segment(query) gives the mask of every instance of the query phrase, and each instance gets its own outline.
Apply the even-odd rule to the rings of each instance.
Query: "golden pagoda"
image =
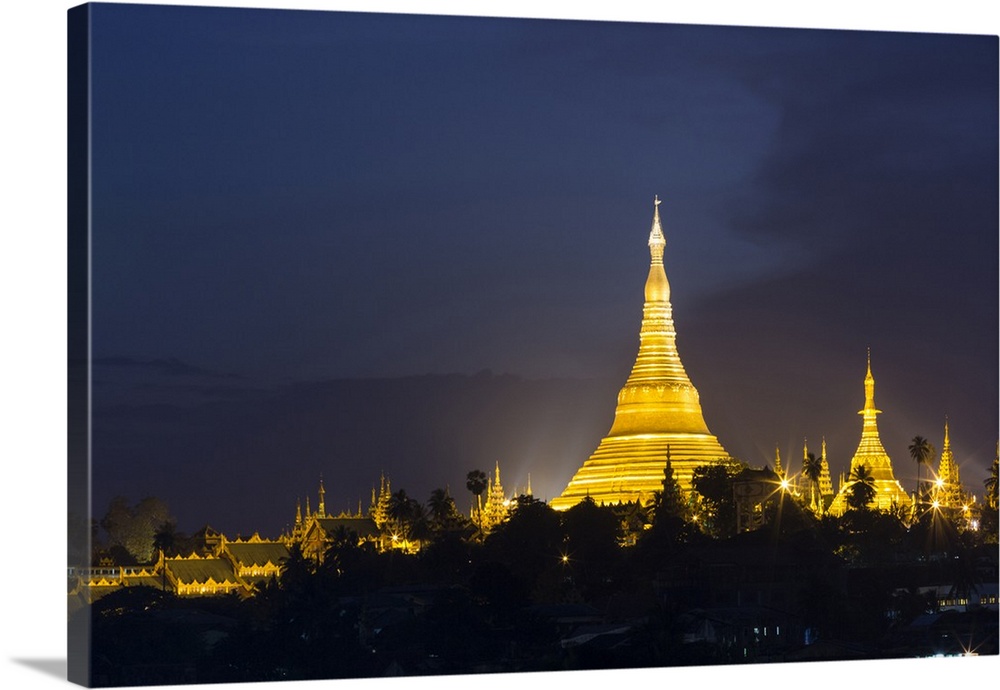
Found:
[[[835,493],[833,487],[829,464],[827,458],[827,454],[825,438],[823,438],[821,448],[821,471],[819,480],[820,486],[820,497],[825,509],[826,505],[832,500]]]
[[[946,417],[944,431],[944,439],[935,482],[932,488],[933,501],[938,507],[947,508],[957,508],[963,506],[968,501],[968,497],[962,485],[958,466],[954,459],[954,455],[950,445],[949,425]]]
[[[774,472],[783,482],[786,478],[785,472],[782,466],[780,455],[780,450],[776,444],[775,453],[775,463]]]
[[[639,351],[631,372],[619,394],[613,425],[596,450],[577,472],[561,495],[549,503],[556,510],[568,509],[588,496],[599,504],[651,501],[654,492],[661,490],[669,446],[676,481],[683,491],[690,491],[693,471],[697,466],[729,460],[728,454],[710,432],[704,420],[697,391],[690,381],[677,352],[669,285],[663,265],[665,241],[659,214],[660,199],[655,198],[653,220],[648,242],[651,260],[646,283]]]
[[[896,507],[908,508],[911,504],[910,496],[904,491],[894,476],[890,459],[881,442],[878,432],[876,418],[882,411],[875,408],[874,400],[874,380],[871,370],[869,351],[866,377],[864,381],[865,395],[864,408],[858,412],[863,418],[862,436],[858,447],[851,461],[849,478],[847,482],[843,482],[829,509],[832,514],[841,516],[848,508],[847,498],[854,482],[850,478],[859,467],[866,466],[873,477],[876,493],[872,508],[886,512]]]
[[[495,477],[488,479],[486,492],[487,498],[482,510],[480,521],[481,530],[488,533],[505,520],[507,516],[509,501],[505,495],[500,476],[499,462],[497,461],[495,469]]]

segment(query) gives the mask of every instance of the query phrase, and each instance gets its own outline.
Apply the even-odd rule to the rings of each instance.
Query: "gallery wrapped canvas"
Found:
[[[997,652],[998,43],[996,35],[814,29],[375,12],[90,3],[68,11],[68,675],[87,687],[500,675],[563,682],[561,674],[655,669],[679,679],[697,669],[773,669],[782,664],[961,657],[963,672]]]

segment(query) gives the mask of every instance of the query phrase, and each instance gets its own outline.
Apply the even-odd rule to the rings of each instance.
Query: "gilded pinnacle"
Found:
[[[654,214],[648,244],[650,248],[651,256],[651,262],[654,264],[662,264],[662,260],[665,243],[665,238],[662,227],[658,209],[661,202],[658,198],[658,196],[654,196]]]

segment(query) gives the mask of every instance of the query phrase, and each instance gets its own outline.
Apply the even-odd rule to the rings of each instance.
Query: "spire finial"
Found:
[[[659,212],[659,205],[662,203],[656,194],[654,197],[654,214],[648,243],[650,248],[652,262],[655,264],[662,264],[663,251],[665,246],[665,239],[662,228]]]
[[[318,512],[319,517],[326,517],[325,510],[325,489],[323,484],[322,473],[320,473],[318,495],[319,499]]]
[[[874,409],[874,379],[871,368],[870,348],[868,348],[867,363],[867,369],[864,383],[866,399],[865,406],[866,410],[869,408]]]

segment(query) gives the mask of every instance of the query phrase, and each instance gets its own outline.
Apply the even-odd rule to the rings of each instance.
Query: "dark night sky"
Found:
[[[96,5],[93,17],[93,342],[96,416],[109,404],[177,404],[177,391],[200,391],[199,404],[297,382],[489,371],[527,379],[572,378],[613,381],[591,434],[601,438],[637,347],[653,194],[661,195],[680,355],[701,395],[708,424],[729,452],[753,464],[800,458],[804,437],[815,451],[825,435],[835,476],[846,470],[859,436],[866,348],[871,347],[882,438],[903,484],[912,489],[916,472],[905,446],[918,433],[939,446],[946,414],[965,482],[979,492],[997,440],[998,312],[997,38],[984,36],[348,13]],[[415,497],[448,482],[465,503],[464,465],[412,468],[376,454],[305,462],[246,441],[231,428],[213,447],[245,448],[240,454],[215,450],[202,461],[124,456],[94,441],[94,506],[99,515],[113,493],[162,495],[188,530],[208,522],[224,530],[252,530],[244,501],[260,502],[254,483],[289,515],[296,495],[265,478],[276,471],[305,493],[323,472],[335,506],[365,498],[381,467]],[[495,448],[509,486],[531,478],[536,495],[556,496],[591,450],[524,463]],[[178,417],[177,425],[206,422],[199,414]],[[203,489],[219,481],[234,485],[230,493]]]

